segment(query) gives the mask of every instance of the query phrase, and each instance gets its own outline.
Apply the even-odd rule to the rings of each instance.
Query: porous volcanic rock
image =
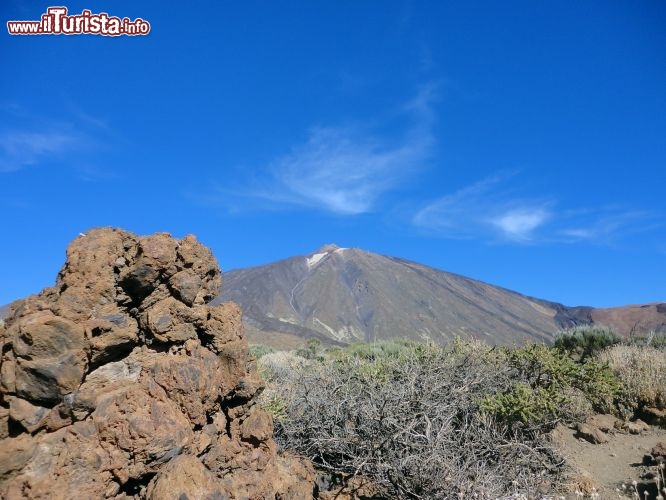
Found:
[[[179,241],[164,232],[143,238],[119,229],[98,228],[76,238],[67,249],[67,260],[54,286],[14,304],[0,333],[0,498],[138,498],[155,499],[208,498],[299,499],[312,497],[314,478],[311,463],[296,457],[277,454],[271,417],[255,403],[262,388],[242,333],[241,311],[235,304],[206,305],[218,292],[222,275],[211,252],[190,235]]]

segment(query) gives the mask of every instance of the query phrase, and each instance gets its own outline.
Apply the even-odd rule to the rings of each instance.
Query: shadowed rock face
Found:
[[[73,241],[67,250],[67,260],[52,288],[13,304],[0,333],[0,498],[245,498],[307,498],[312,495],[313,473],[309,463],[276,454],[271,417],[254,404],[262,385],[249,358],[239,309],[235,304],[206,305],[220,290],[220,271],[210,251],[190,236],[177,240],[164,233],[141,237],[119,229],[95,229]]]

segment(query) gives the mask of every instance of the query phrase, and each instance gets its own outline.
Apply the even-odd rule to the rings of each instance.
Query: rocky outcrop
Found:
[[[608,436],[603,432],[597,428],[584,423],[580,423],[576,425],[577,432],[579,437],[593,444],[600,444],[608,442]]]
[[[100,228],[76,238],[67,249],[67,259],[54,287],[14,304],[0,332],[0,498],[24,498],[308,498],[312,496],[314,475],[310,463],[294,457],[277,455],[271,417],[257,406],[256,397],[262,388],[242,334],[240,309],[234,304],[207,305],[220,289],[220,271],[212,254],[191,235],[179,240],[163,233],[142,237],[118,229]]]

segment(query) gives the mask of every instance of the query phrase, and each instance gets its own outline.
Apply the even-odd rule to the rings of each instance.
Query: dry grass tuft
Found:
[[[624,386],[621,402],[622,406],[630,410],[636,410],[648,406],[666,408],[666,352],[647,346],[616,345],[602,352],[598,358],[602,363],[607,363],[612,370],[622,382]]]

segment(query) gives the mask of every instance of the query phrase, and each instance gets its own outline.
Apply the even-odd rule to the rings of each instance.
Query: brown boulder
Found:
[[[578,437],[583,439],[593,444],[600,444],[608,442],[608,436],[603,432],[597,428],[587,424],[579,423],[576,428]]]
[[[33,456],[36,448],[36,444],[30,436],[25,434],[14,438],[9,438],[3,439],[0,449],[0,483],[16,475],[26,466]]]
[[[221,283],[221,273],[213,256],[209,249],[197,242],[196,238],[192,235],[187,235],[181,241],[177,250],[179,259],[182,263],[183,268],[191,270],[197,276],[202,277],[202,287],[198,293],[194,302],[198,304],[208,303],[219,294]]]
[[[77,321],[85,321],[100,308],[120,301],[124,298],[118,287],[118,272],[137,252],[137,236],[123,230],[107,228],[95,228],[76,238],[67,248],[67,260],[58,276],[55,291],[47,289],[41,295],[54,300],[49,306],[56,314]],[[54,298],[52,292],[57,294]]]
[[[203,327],[207,312],[205,306],[190,307],[172,297],[168,297],[149,307],[140,317],[140,324],[144,331],[160,342],[183,342],[187,340],[197,338],[197,331]]]
[[[650,454],[655,462],[659,464],[666,464],[666,442],[660,442],[651,449]]]
[[[169,279],[169,287],[175,297],[187,305],[190,306],[194,305],[199,294],[202,288],[202,282],[201,278],[191,271],[186,269],[178,272]]]
[[[118,493],[120,488],[111,471],[113,465],[111,457],[99,446],[94,426],[91,422],[79,422],[55,432],[46,434],[38,440],[31,438],[29,443],[19,441],[27,436],[8,440],[7,449],[16,465],[7,475],[5,481],[0,480],[2,487],[3,498],[51,498],[56,499],[112,497]],[[14,459],[14,452],[18,458]]]
[[[155,477],[147,487],[146,499],[165,500],[171,499],[178,500],[185,498],[199,499],[210,498],[224,498],[219,479],[204,466],[199,459],[191,455],[181,455],[170,461]]]
[[[206,425],[208,416],[218,410],[221,391],[225,385],[230,385],[244,373],[229,374],[222,371],[220,358],[204,347],[196,340],[188,340],[181,349],[156,356],[146,372],[159,386],[163,388],[170,399],[178,404],[194,425]]]
[[[114,473],[124,484],[129,479],[137,479],[149,472],[156,472],[160,465],[183,452],[194,440],[190,422],[180,411],[177,405],[169,399],[163,389],[154,383],[149,385],[148,391],[135,384],[109,393],[101,397],[92,416],[103,448],[120,460],[120,467],[114,469]]]
[[[85,334],[90,343],[91,357],[90,361],[94,366],[123,356],[139,343],[139,327],[136,319],[116,305],[105,308],[97,313],[95,317],[88,319],[85,324]]]
[[[15,388],[17,394],[25,399],[49,403],[57,402],[67,393],[78,387],[82,380],[87,366],[87,344],[83,328],[69,320],[56,316],[49,311],[39,311],[22,318],[17,324],[12,344],[15,362]]]
[[[617,418],[612,415],[604,414],[595,414],[588,417],[585,422],[587,424],[590,426],[595,427],[602,431],[607,433],[612,432],[616,430],[621,426],[622,422]]]
[[[50,410],[41,406],[37,406],[20,398],[12,396],[7,397],[9,405],[9,418],[23,427],[27,432],[32,433],[39,429],[44,424]]]
[[[641,434],[649,430],[650,426],[640,419],[637,419],[634,421],[623,422],[622,428],[631,434],[636,434],[634,435]]]
[[[311,464],[299,458],[278,456],[272,433],[272,418],[255,404],[263,385],[250,359],[238,307],[230,303],[210,308],[205,304],[217,294],[221,274],[211,253],[191,235],[179,241],[164,233],[142,238],[122,230],[97,228],[75,239],[67,250],[67,259],[54,286],[13,305],[0,335],[0,498],[226,498],[311,498],[314,478]]]

